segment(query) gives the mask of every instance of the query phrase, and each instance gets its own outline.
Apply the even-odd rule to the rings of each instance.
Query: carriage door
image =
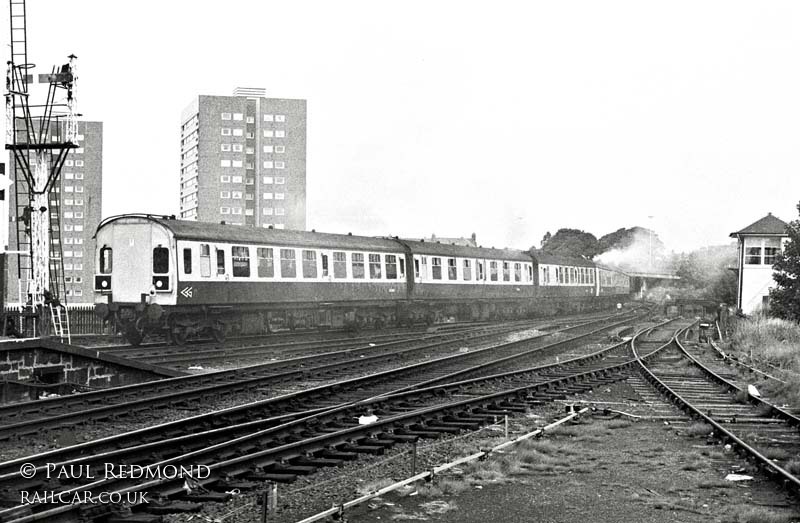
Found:
[[[142,292],[147,294],[152,284],[151,278],[152,252],[152,224],[132,224],[121,227],[114,227],[113,250],[112,290],[114,300],[121,302],[140,302]]]

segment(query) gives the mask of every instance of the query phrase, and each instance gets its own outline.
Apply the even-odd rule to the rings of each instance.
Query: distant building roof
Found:
[[[737,237],[741,235],[757,235],[761,236],[766,235],[772,235],[785,236],[787,235],[786,231],[787,223],[774,216],[770,212],[766,216],[753,223],[739,231],[731,233],[729,237]]]

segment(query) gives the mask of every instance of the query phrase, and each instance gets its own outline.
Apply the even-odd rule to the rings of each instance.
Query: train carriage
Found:
[[[620,301],[628,291],[628,277],[583,259],[558,257],[516,250],[473,247],[397,239],[245,227],[234,225],[177,220],[172,217],[130,214],[108,218],[99,225],[96,235],[98,273],[94,281],[98,315],[116,323],[134,345],[148,333],[167,333],[176,343],[184,343],[189,336],[206,333],[220,340],[228,333],[265,333],[277,328],[375,327],[450,320],[480,320],[528,317],[595,309]]]

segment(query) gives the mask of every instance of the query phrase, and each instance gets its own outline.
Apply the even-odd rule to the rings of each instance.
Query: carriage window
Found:
[[[415,258],[414,261],[414,270],[415,278],[419,278],[420,276],[420,260]]]
[[[347,275],[346,270],[346,254],[343,252],[333,252],[333,272],[334,278],[346,278]]]
[[[329,262],[328,255],[326,254],[321,254],[322,274],[323,277],[327,277],[329,274]]]
[[[490,280],[493,281],[498,281],[498,266],[496,261],[491,261],[490,264]]]
[[[164,247],[155,247],[153,250],[153,274],[165,274],[169,272],[169,252],[168,248]]]
[[[432,278],[436,280],[441,280],[442,278],[441,258],[437,257],[432,257]]]
[[[465,281],[470,281],[472,277],[471,270],[471,260],[465,260],[467,259],[463,260],[463,277]]]
[[[183,266],[184,274],[192,274],[192,252],[191,248],[183,248]]]
[[[100,274],[110,274],[112,271],[112,247],[105,246],[100,249]]]
[[[510,263],[508,262],[503,262],[503,281],[510,281]]]
[[[225,252],[221,249],[217,249],[216,252],[217,271],[217,275],[225,275]]]
[[[526,281],[528,282],[532,282],[533,280],[533,269],[531,265],[527,264],[526,263],[527,273],[527,277]]]
[[[274,277],[274,267],[273,248],[257,248],[258,264],[258,276],[270,278]]]
[[[456,259],[452,258],[448,258],[448,279],[451,280],[456,280],[457,278],[457,270]]]
[[[514,266],[514,280],[515,282],[519,282],[522,280],[521,265],[520,263],[515,263]]]
[[[210,258],[210,246],[207,244],[200,244],[200,268],[202,277],[210,277],[210,269],[211,265]]]
[[[249,248],[245,246],[232,246],[232,261],[233,277],[250,277],[250,263]]]
[[[359,279],[363,279],[365,276],[364,261],[364,257],[363,253],[351,253],[352,269],[352,274],[353,278]]]
[[[317,278],[317,268],[316,251],[310,250],[302,250],[303,262],[302,270],[304,278]]]
[[[404,278],[405,276],[405,259],[401,256],[399,260],[400,272],[400,278]]]
[[[386,279],[397,279],[397,257],[394,255],[385,255],[385,263]]]
[[[292,249],[280,249],[281,265],[281,277],[290,278],[296,277],[296,264],[295,251]]]
[[[373,279],[381,279],[381,263],[379,254],[369,254],[370,278]]]
[[[485,280],[485,278],[484,261],[478,261],[477,264],[477,280],[481,281]]]

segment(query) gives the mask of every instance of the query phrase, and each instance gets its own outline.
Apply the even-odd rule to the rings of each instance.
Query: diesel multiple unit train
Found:
[[[209,334],[219,341],[227,334],[265,333],[278,328],[375,327],[447,320],[482,320],[531,317],[606,308],[624,299],[629,292],[629,279],[625,274],[604,268],[584,259],[556,257],[516,250],[472,247],[399,239],[258,228],[180,220],[163,216],[129,214],[106,218],[96,232],[95,302],[97,314],[117,324],[131,344],[139,344],[147,333],[165,333],[178,345],[194,334]]]

